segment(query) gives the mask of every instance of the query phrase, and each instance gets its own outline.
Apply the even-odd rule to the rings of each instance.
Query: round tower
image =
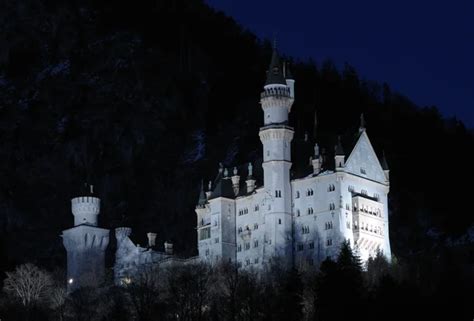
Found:
[[[109,230],[97,227],[98,223],[97,219],[100,212],[100,199],[93,196],[82,196],[71,199],[71,208],[74,218],[74,227],[63,231],[62,236],[64,246],[67,252],[67,286],[69,292],[83,286],[98,286],[103,280],[105,269],[105,251],[109,242]],[[93,191],[91,186],[91,195]]]
[[[97,226],[98,221],[98,217],[100,210],[100,199],[96,197],[90,196],[83,196],[71,199],[71,209],[74,216],[74,225],[77,226],[83,224],[85,224],[93,226]]]
[[[276,50],[274,50],[264,89],[261,95],[261,104],[264,114],[264,126],[260,130],[259,134],[263,147],[263,156],[264,184],[267,202],[266,209],[265,228],[266,246],[265,251],[269,257],[276,256],[284,258],[292,258],[292,246],[291,231],[292,227],[290,171],[291,165],[291,143],[294,132],[293,128],[288,126],[288,115],[294,101],[293,81],[289,87],[281,68],[280,59]]]

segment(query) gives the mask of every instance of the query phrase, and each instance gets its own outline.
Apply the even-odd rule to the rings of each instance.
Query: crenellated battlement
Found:
[[[273,87],[265,88],[263,92],[261,94],[261,99],[263,99],[269,97],[291,98],[291,94],[290,89],[291,88],[284,86],[280,87]]]
[[[117,241],[119,242],[126,238],[130,236],[132,232],[132,229],[128,227],[119,227],[115,229],[115,233]]]
[[[81,197],[76,197],[71,200],[71,209],[73,214],[75,218],[75,225],[86,224],[97,226],[97,217],[100,212],[100,199],[95,197],[87,196],[83,196]]]

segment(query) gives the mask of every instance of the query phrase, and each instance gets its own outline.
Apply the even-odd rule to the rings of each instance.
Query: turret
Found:
[[[247,192],[248,193],[252,193],[255,189],[255,185],[256,181],[253,177],[253,167],[251,163],[249,163],[248,168],[248,175],[246,180]]]
[[[320,173],[321,172],[322,158],[320,154],[319,145],[316,143],[314,147],[314,156],[311,161],[312,162],[313,170],[313,174],[316,175]]]
[[[204,188],[203,181],[201,181],[201,186],[199,199],[196,208],[204,208],[207,202],[208,197],[206,195],[204,191]]]
[[[261,103],[264,114],[264,125],[275,124],[286,124],[288,121],[288,113],[290,112],[294,99],[285,79],[281,68],[280,59],[276,49],[274,49],[270,66],[267,72],[267,79],[264,88],[264,90],[261,94]],[[294,80],[289,82],[294,85]]]
[[[148,246],[150,248],[155,247],[156,243],[156,238],[157,234],[155,233],[149,232],[148,234],[147,232]]]
[[[105,251],[109,242],[109,230],[97,227],[98,223],[97,219],[100,212],[100,199],[91,195],[93,194],[93,188],[91,185],[90,190],[90,195],[73,198],[71,201],[71,209],[74,216],[74,227],[63,231],[62,237],[64,246],[67,252],[67,281],[68,291],[72,291],[83,286],[96,286],[102,282],[105,271]]]
[[[336,146],[335,147],[335,167],[336,171],[340,171],[344,168],[345,164],[345,154],[342,145],[340,136],[338,136],[338,142]]]
[[[288,118],[294,99],[288,84],[293,85],[291,80],[287,85],[277,51],[274,49],[263,92],[261,94],[261,104],[264,114],[264,126],[260,130],[259,134],[263,147],[263,166],[265,192],[268,196],[267,217],[265,224],[265,233],[267,241],[265,252],[268,257],[277,256],[291,258],[292,245],[290,238],[292,226],[291,191],[290,179],[291,157],[291,143],[294,133],[294,129],[288,126]]]
[[[295,94],[294,89],[295,81],[293,76],[291,73],[290,69],[285,62],[284,67],[284,74],[287,86],[289,88],[290,92],[290,97],[294,99],[295,98]]]
[[[167,241],[165,242],[164,243],[164,249],[166,254],[169,255],[173,255],[173,244],[171,242]]]
[[[236,167],[234,167],[233,172],[233,176],[231,177],[233,190],[234,190],[234,194],[237,196],[239,194],[240,176],[238,175],[238,171]]]

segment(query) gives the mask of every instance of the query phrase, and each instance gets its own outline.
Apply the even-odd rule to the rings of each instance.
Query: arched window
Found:
[[[300,196],[300,192],[298,191],[296,191],[296,198],[299,198]]]
[[[299,217],[300,215],[300,211],[298,208],[296,211],[296,216]]]

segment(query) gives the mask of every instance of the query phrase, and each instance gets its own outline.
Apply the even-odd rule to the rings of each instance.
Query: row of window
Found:
[[[238,233],[242,233],[244,231],[242,230],[250,231],[250,228],[247,224],[245,227],[239,226],[238,229]],[[259,227],[258,223],[254,223],[253,228],[253,230],[257,230]]]
[[[310,206],[307,210],[307,214],[309,215],[314,214],[314,209],[311,207]],[[335,205],[336,204],[333,203],[329,204],[329,210],[335,210]],[[298,209],[296,209],[296,215],[297,217],[301,216],[300,210]]]
[[[251,243],[249,242],[245,242],[243,248],[245,250],[249,250],[251,247]],[[253,248],[257,248],[259,246],[259,242],[258,240],[254,240],[253,243]],[[241,252],[242,250],[242,244],[238,244],[237,247],[237,252]]]
[[[251,264],[251,260],[250,259],[246,259],[245,262],[245,266],[247,266]],[[258,258],[254,258],[253,263],[255,264],[259,264],[259,258],[257,257]],[[238,267],[242,267],[242,262],[240,261],[238,261],[237,264]]]
[[[360,228],[362,230],[363,230],[377,234],[383,236],[383,230],[381,227],[377,226],[370,225],[366,223],[362,222],[361,221]],[[354,224],[354,229],[358,229],[360,227],[356,224],[358,223],[356,221]]]
[[[314,194],[314,190],[310,188],[306,190],[306,196],[313,196]],[[330,184],[328,187],[328,192],[336,191],[335,190],[335,186],[334,184]],[[300,198],[300,192],[298,191],[296,191],[296,198]]]
[[[360,205],[358,209],[357,206],[354,205],[354,211],[358,211],[358,210],[365,213],[373,215],[378,217],[382,217],[381,210],[377,208],[375,209],[369,206]]]
[[[241,208],[243,209],[239,209],[238,214],[240,216],[244,215],[249,213],[249,212],[248,208]],[[258,212],[259,210],[259,205],[255,205],[254,208],[254,212]]]
[[[298,243],[296,247],[296,250],[299,251],[303,251],[304,249],[304,244],[302,243]],[[310,241],[312,242],[308,243],[308,248],[310,249],[314,249],[315,247],[314,241]],[[331,246],[332,244],[332,240],[333,239],[329,238],[327,239],[326,240],[326,246]]]

